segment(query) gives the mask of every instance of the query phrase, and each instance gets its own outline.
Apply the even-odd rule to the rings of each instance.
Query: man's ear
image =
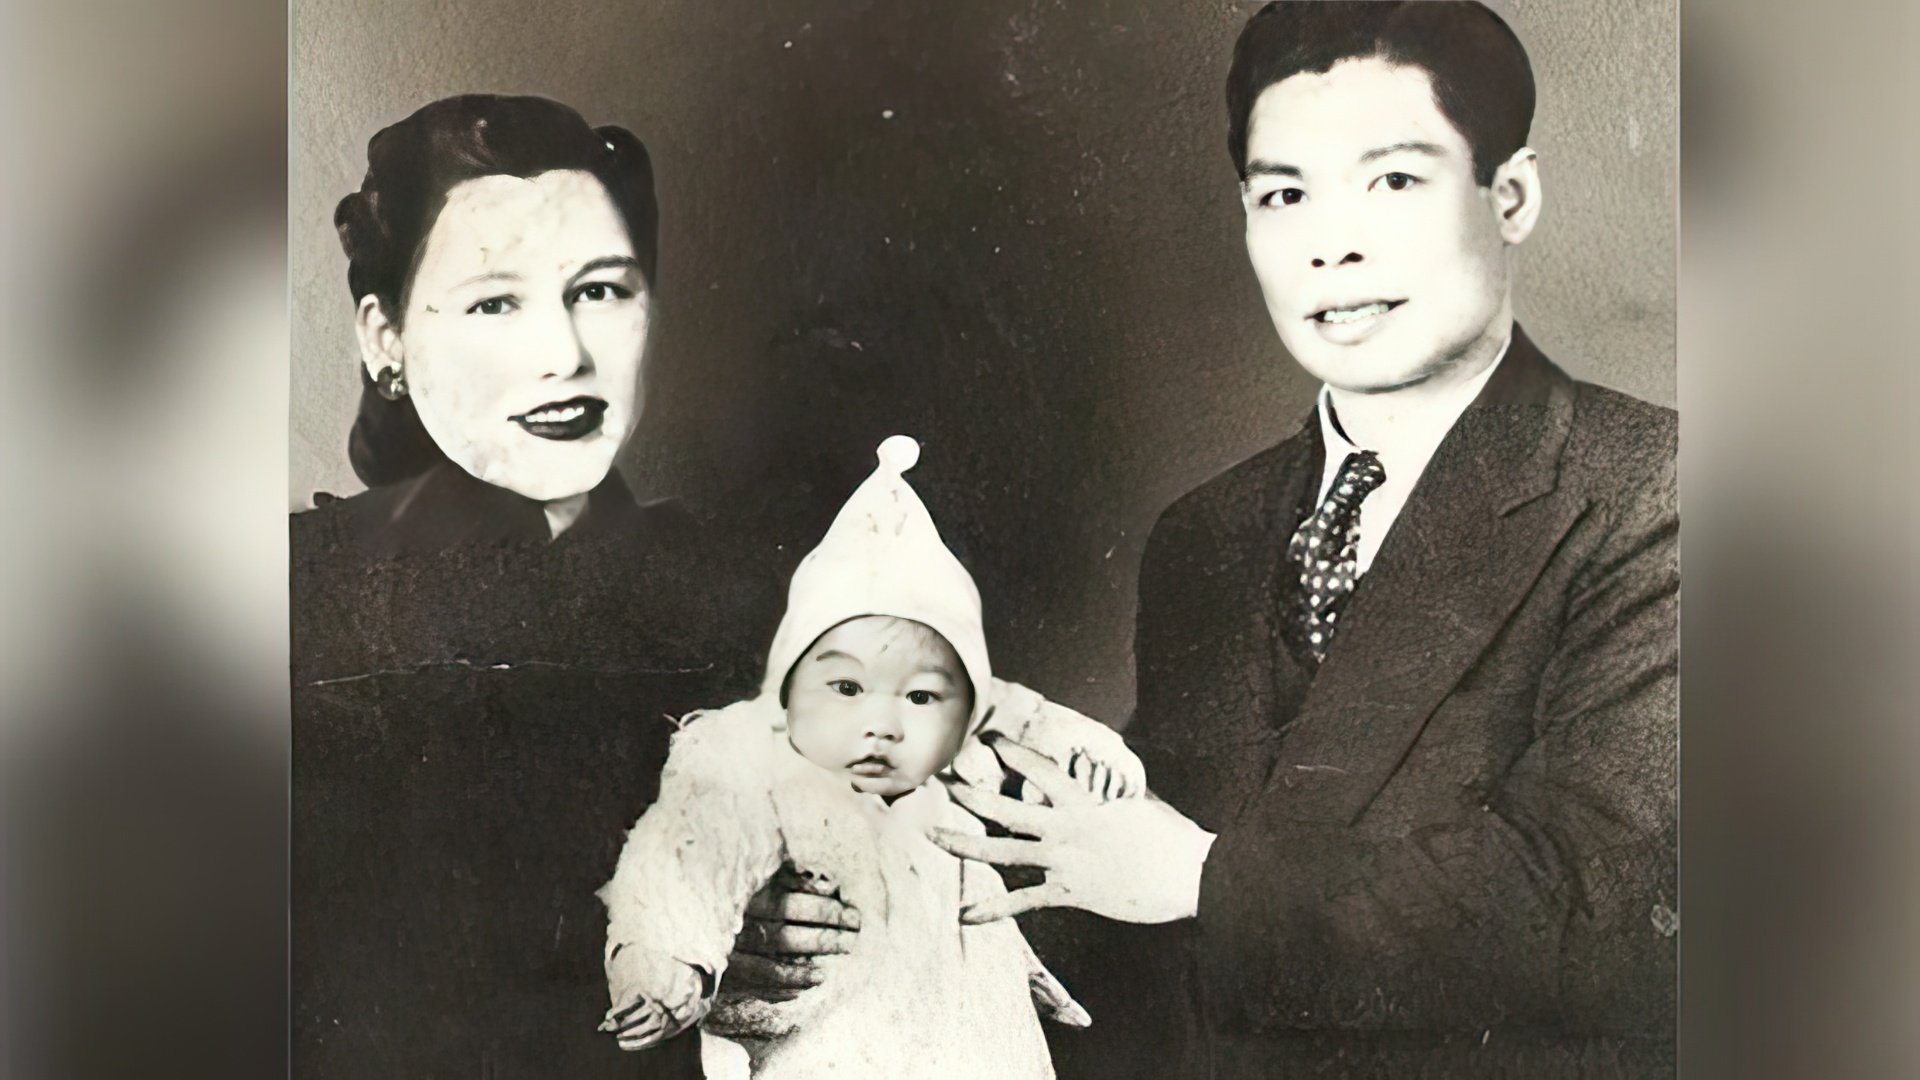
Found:
[[[1542,201],[1537,155],[1530,147],[1523,147],[1496,168],[1490,188],[1493,205],[1499,216],[1499,226],[1502,238],[1509,245],[1518,245],[1529,236],[1539,217]]]
[[[388,317],[377,297],[370,294],[361,298],[356,313],[356,333],[363,363],[368,373],[378,383],[384,371],[403,372],[403,348],[399,332]]]

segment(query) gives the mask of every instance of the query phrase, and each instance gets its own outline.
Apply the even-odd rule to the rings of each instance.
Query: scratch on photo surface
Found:
[[[462,668],[475,671],[503,671],[537,669],[550,669],[597,675],[665,675],[702,673],[714,670],[713,664],[691,667],[661,668],[630,666],[597,666],[538,660],[487,663],[458,658],[449,660],[431,660],[404,667],[396,667],[311,680],[299,685],[306,687],[326,686],[388,676],[417,674],[441,668]]]

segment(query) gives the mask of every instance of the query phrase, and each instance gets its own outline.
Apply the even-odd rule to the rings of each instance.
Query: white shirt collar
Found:
[[[1511,335],[1492,363],[1478,374],[1429,403],[1415,422],[1402,422],[1375,444],[1364,447],[1378,454],[1388,472],[1388,482],[1404,481],[1409,489],[1460,416],[1478,396],[1511,349]],[[1346,456],[1363,448],[1349,439],[1338,423],[1332,388],[1324,383],[1317,396],[1316,411],[1326,451],[1326,462],[1319,494],[1322,499]]]
[[[1470,380],[1425,403],[1416,417],[1404,418],[1382,433],[1380,442],[1366,447],[1376,452],[1386,473],[1386,479],[1362,501],[1359,512],[1359,537],[1355,548],[1356,572],[1365,575],[1435,452],[1455,423],[1476,398],[1502,362],[1511,345],[1511,337],[1492,364]],[[1317,413],[1326,454],[1316,500],[1323,503],[1347,456],[1361,448],[1349,440],[1336,421],[1331,388],[1323,386],[1318,398]]]

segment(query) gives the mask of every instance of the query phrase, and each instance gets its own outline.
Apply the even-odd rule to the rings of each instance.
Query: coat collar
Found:
[[[1344,613],[1340,631],[1288,729],[1267,783],[1268,798],[1284,797],[1289,815],[1303,821],[1350,823],[1362,813],[1400,765],[1432,714],[1512,614],[1585,503],[1557,492],[1559,465],[1572,420],[1573,381],[1541,354],[1516,324],[1511,352],[1442,442]],[[1318,439],[1294,436],[1292,458],[1302,459]]]
[[[542,504],[474,477],[451,462],[443,462],[414,477],[341,501],[348,506],[353,530],[362,546],[378,553],[395,554],[436,551],[472,544],[546,543],[551,537]],[[557,540],[635,531],[652,511],[660,510],[664,504],[639,505],[616,468],[588,494],[588,504],[579,520]]]

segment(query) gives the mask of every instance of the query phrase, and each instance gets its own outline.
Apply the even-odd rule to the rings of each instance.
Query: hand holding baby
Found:
[[[1002,738],[991,744],[1001,761],[1046,796],[1049,806],[1020,801],[964,783],[948,784],[954,798],[978,817],[1006,827],[1015,837],[974,836],[936,828],[928,833],[933,842],[957,856],[1005,866],[1028,866],[1046,871],[1044,882],[981,903],[963,912],[963,922],[982,923],[1045,907],[1072,906],[1120,921],[1156,924],[1193,916],[1197,909],[1201,871],[1214,837],[1167,804],[1148,797],[1101,801],[1078,780],[1037,752]]]
[[[793,999],[800,992],[820,984],[834,959],[848,952],[861,923],[859,911],[842,900],[830,879],[786,866],[748,903],[747,917],[728,960],[729,986],[773,1003]]]

